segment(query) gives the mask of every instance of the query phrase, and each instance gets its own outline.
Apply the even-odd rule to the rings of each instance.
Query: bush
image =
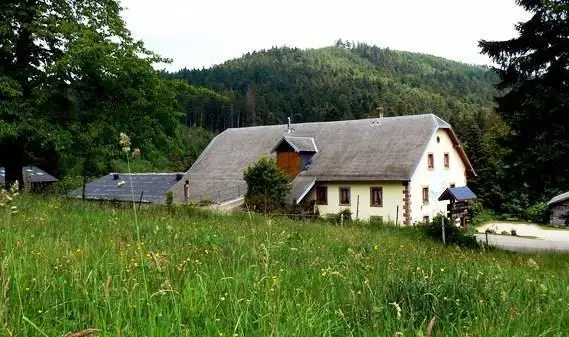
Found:
[[[342,218],[343,216],[343,221],[344,223],[353,221],[352,220],[352,213],[350,209],[346,208],[341,210],[338,213],[329,215],[326,218],[331,222],[335,224],[341,224],[342,222]]]
[[[549,210],[547,204],[544,202],[538,202],[525,210],[524,215],[525,219],[532,222],[540,224],[549,223]]]
[[[258,213],[282,213],[285,209],[282,203],[277,201],[277,200],[266,197],[263,195],[254,195],[245,198],[245,202],[244,207],[248,210]]]
[[[197,204],[197,206],[202,207],[206,207],[214,204],[215,202],[213,200],[209,199],[201,199]]]
[[[470,224],[475,227],[478,226],[483,225],[497,218],[496,214],[492,211],[484,208],[481,202],[477,200],[473,200],[468,202],[468,211],[472,218]]]
[[[440,214],[434,217],[430,223],[423,227],[426,235],[437,241],[442,242],[442,234],[441,221],[445,221],[445,236],[447,244],[454,244],[462,247],[473,248],[479,248],[480,246],[475,237],[467,232],[467,231],[458,227],[447,218]]]
[[[277,166],[274,160],[267,158],[261,158],[258,162],[248,168],[244,173],[244,179],[247,184],[247,192],[245,196],[245,206],[257,212],[263,212],[267,213],[281,211],[286,208],[285,204],[285,200],[291,188],[290,184],[290,180],[286,173]]]
[[[83,176],[65,176],[64,178],[48,186],[44,192],[46,194],[61,195],[65,195],[69,192],[77,188],[82,187],[83,183]],[[86,181],[89,182],[91,178],[87,178]]]
[[[173,193],[172,191],[168,191],[166,195],[166,204],[169,208],[170,207],[173,205]]]

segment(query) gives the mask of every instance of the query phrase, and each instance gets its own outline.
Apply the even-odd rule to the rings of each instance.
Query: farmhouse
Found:
[[[569,192],[567,192],[562,194],[558,195],[553,198],[548,202],[548,206],[550,211],[550,221],[551,225],[558,226],[569,226]]]
[[[275,158],[278,166],[287,172],[292,180],[291,202],[316,207],[321,215],[334,213],[350,208],[354,218],[363,219],[378,218],[409,224],[428,220],[440,212],[446,212],[447,201],[439,201],[438,197],[449,187],[465,186],[468,177],[475,176],[475,172],[450,125],[433,114],[330,122],[307,123],[227,129],[213,139],[181,181],[172,188],[175,201],[184,202],[183,181],[190,180],[189,198],[193,200],[209,199],[222,206],[238,205],[242,200],[247,188],[243,178],[243,171],[263,156]]]

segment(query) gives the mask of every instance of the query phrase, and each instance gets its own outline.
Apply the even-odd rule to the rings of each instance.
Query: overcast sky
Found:
[[[167,69],[174,70],[185,67],[192,68],[208,67],[242,55],[250,51],[280,46],[314,48],[332,45],[339,38],[364,42],[394,49],[426,53],[464,62],[478,64],[489,64],[488,58],[479,54],[477,43],[480,39],[495,40],[512,38],[515,34],[514,24],[526,20],[529,16],[511,0],[326,0],[160,0],[121,0],[125,10],[123,15],[129,28],[135,37],[144,41],[147,47],[165,57],[175,60]]]

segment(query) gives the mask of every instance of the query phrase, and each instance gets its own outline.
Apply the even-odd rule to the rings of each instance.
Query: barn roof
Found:
[[[236,199],[244,195],[246,190],[243,174],[246,168],[265,156],[269,157],[274,147],[285,138],[290,139],[297,137],[303,140],[312,138],[319,151],[313,155],[311,165],[297,177],[311,177],[321,181],[410,180],[430,139],[439,128],[447,129],[470,172],[475,173],[449,124],[432,114],[417,115],[343,121],[294,124],[292,135],[287,125],[278,125],[228,129],[214,138],[186,174],[185,179],[190,179],[190,199],[199,200],[208,197],[217,202],[222,202]],[[172,190],[177,200],[183,200],[183,183],[177,183]],[[297,186],[300,191],[303,184],[299,181]]]
[[[568,192],[561,194],[554,197],[548,202],[548,206],[552,206],[553,205],[564,201],[569,200],[569,192]]]
[[[86,199],[93,200],[101,200],[132,201],[134,191],[134,199],[138,202],[142,196],[142,202],[151,203],[165,203],[167,193],[182,177],[184,173],[135,173],[131,174],[125,173],[111,173],[87,184],[85,190]],[[69,196],[75,198],[82,198],[82,187],[69,193]]]
[[[21,170],[25,180],[28,175],[31,179],[31,183],[37,183],[54,182],[58,181],[58,179],[39,168],[35,166],[24,166]],[[5,168],[0,166],[0,184],[4,184],[5,180]]]

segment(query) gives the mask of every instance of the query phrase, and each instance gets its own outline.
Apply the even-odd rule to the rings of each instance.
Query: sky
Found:
[[[514,0],[419,0],[285,0],[122,0],[123,17],[135,38],[143,40],[147,47],[164,57],[173,59],[173,64],[158,67],[170,70],[209,67],[252,51],[279,46],[306,48],[318,48],[332,45],[339,39],[362,42],[392,49],[425,53],[471,64],[490,64],[490,59],[479,53],[478,40],[504,40],[516,36],[515,24],[528,19],[530,15],[514,4]]]

